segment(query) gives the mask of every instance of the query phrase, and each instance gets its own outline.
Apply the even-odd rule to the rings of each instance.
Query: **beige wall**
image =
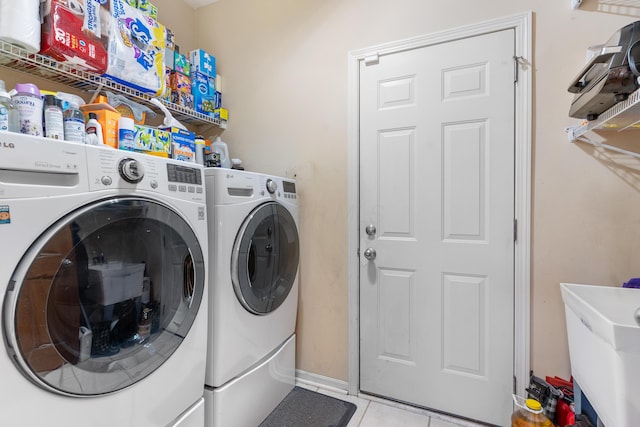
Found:
[[[563,307],[558,283],[564,281],[619,285],[629,277],[640,275],[640,214],[638,162],[607,152],[597,153],[585,145],[568,143],[564,128],[578,123],[567,115],[572,96],[565,89],[584,63],[586,46],[604,43],[616,29],[636,19],[631,15],[595,12],[596,0],[586,1],[583,10],[571,11],[568,0],[554,1],[513,0],[440,2],[420,0],[223,0],[196,11],[198,45],[214,53],[224,82],[223,99],[230,112],[229,128],[222,135],[229,145],[232,157],[240,157],[248,169],[297,178],[300,195],[300,230],[302,245],[300,276],[301,293],[298,326],[298,369],[344,380],[348,379],[347,230],[347,59],[348,51],[528,11],[534,11],[534,67],[532,261],[532,369],[539,375],[570,376]]]

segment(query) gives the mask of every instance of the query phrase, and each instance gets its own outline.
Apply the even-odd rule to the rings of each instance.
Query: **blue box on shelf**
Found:
[[[201,73],[207,76],[215,78],[216,74],[216,61],[214,56],[201,49],[196,49],[191,51],[190,52],[189,57],[193,71]]]

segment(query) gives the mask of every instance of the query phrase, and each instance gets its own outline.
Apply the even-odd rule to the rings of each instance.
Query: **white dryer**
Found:
[[[3,297],[0,354],[0,425],[68,427],[93,426],[159,426],[202,427],[204,420],[203,378],[205,374],[207,327],[207,280],[205,264],[208,254],[203,167],[147,155],[49,140],[44,138],[0,132],[0,293]]]
[[[295,182],[289,179],[230,169],[206,168],[205,175],[208,209],[210,253],[209,274],[210,291],[209,308],[209,327],[210,333],[205,393],[206,427],[256,427],[293,388],[295,383],[295,330],[298,300],[298,281],[299,241],[297,228],[298,204]]]

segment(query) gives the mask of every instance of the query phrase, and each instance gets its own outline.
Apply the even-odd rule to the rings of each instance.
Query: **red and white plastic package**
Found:
[[[82,69],[102,74],[107,70],[108,61],[107,52],[110,18],[109,0],[45,0],[44,6],[41,47],[40,53],[51,57],[60,62]]]

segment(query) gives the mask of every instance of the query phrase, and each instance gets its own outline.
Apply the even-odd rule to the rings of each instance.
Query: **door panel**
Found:
[[[514,30],[503,31],[382,56],[377,64],[361,64],[360,75],[360,290],[360,386],[362,391],[498,425],[506,425],[510,413],[513,378],[514,216],[514,91],[513,74]],[[375,259],[365,259],[365,249],[375,250]],[[371,236],[364,231],[369,224],[377,229]]]

